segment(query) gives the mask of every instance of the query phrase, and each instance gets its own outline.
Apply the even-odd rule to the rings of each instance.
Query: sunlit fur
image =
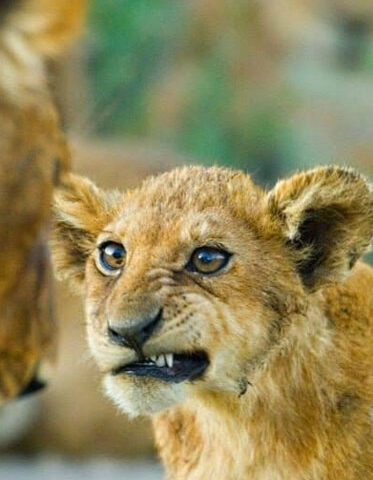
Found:
[[[156,440],[170,477],[176,480],[204,480],[212,477],[227,480],[350,480],[373,479],[373,426],[369,412],[373,402],[373,326],[372,269],[357,260],[370,247],[373,231],[373,198],[365,179],[352,170],[333,167],[324,167],[301,173],[279,183],[268,193],[255,185],[245,173],[219,168],[186,167],[146,180],[141,187],[123,194],[103,192],[86,179],[68,174],[56,196],[52,247],[56,274],[84,294],[90,348],[103,375],[107,392],[119,407],[131,415],[160,413],[154,416]],[[159,380],[111,374],[111,369],[136,360],[134,351],[110,343],[106,326],[111,322],[126,324],[139,321],[159,307],[163,308],[163,325],[144,345],[145,356],[201,350],[208,354],[210,364],[203,377],[195,381],[171,385]],[[204,277],[183,269],[194,249],[204,245],[217,245],[232,253],[231,261],[219,274]],[[106,277],[99,272],[94,261],[96,245],[107,240],[122,242],[127,251],[127,263],[120,277]]]
[[[49,91],[46,64],[65,49],[67,44],[77,33],[83,12],[83,2],[39,0],[5,1],[0,2],[0,235],[1,242],[0,261],[0,405],[17,395],[36,374],[46,382],[45,372],[49,370],[54,359],[56,331],[51,315],[51,278],[46,240],[52,192],[60,173],[69,166],[69,154],[60,128],[55,106]]]

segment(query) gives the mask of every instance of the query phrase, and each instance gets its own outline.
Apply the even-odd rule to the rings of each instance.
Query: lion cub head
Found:
[[[54,233],[52,247],[56,273],[84,294],[89,342],[93,354],[103,374],[107,392],[122,409],[133,415],[153,413],[203,391],[244,393],[252,375],[261,368],[274,345],[280,341],[284,324],[303,309],[314,292],[329,284],[343,279],[370,244],[373,228],[372,195],[364,179],[351,170],[329,167],[316,169],[280,182],[269,193],[259,188],[245,173],[219,168],[186,167],[149,179],[139,188],[122,195],[116,192],[105,193],[83,177],[69,176],[56,196]]]

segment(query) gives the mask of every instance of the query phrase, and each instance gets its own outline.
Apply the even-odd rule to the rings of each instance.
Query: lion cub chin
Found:
[[[52,249],[56,274],[84,294],[89,345],[103,375],[108,395],[129,415],[161,413],[154,416],[156,440],[171,479],[265,480],[352,480],[373,479],[373,424],[370,414],[373,398],[373,271],[358,260],[369,248],[373,234],[373,195],[364,178],[349,168],[323,167],[297,174],[266,192],[242,172],[220,168],[184,167],[145,181],[140,187],[124,194],[102,191],[85,178],[67,175],[55,198]]]

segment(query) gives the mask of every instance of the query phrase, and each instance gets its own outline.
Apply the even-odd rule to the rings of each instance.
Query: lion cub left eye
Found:
[[[186,270],[203,274],[212,274],[216,273],[222,269],[226,266],[231,256],[231,254],[223,250],[211,247],[200,247],[193,252],[189,261],[186,266]]]
[[[105,275],[115,275],[119,274],[121,270],[125,263],[126,256],[126,252],[124,246],[119,243],[109,241],[105,242],[98,247],[98,257],[96,261],[97,268]]]

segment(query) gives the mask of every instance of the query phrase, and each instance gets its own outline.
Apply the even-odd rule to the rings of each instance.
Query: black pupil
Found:
[[[114,243],[110,243],[105,246],[103,250],[103,255],[101,258],[103,262],[107,268],[118,268],[122,266],[123,260],[125,255],[125,251],[123,246],[119,244]]]
[[[210,263],[214,260],[216,259],[216,252],[213,252],[205,250],[204,251],[200,251],[198,254],[198,259],[201,263],[205,264],[209,264]]]
[[[111,252],[109,248],[109,255],[111,254],[114,258],[119,260],[123,258],[123,251],[122,247],[116,246],[111,249]]]

